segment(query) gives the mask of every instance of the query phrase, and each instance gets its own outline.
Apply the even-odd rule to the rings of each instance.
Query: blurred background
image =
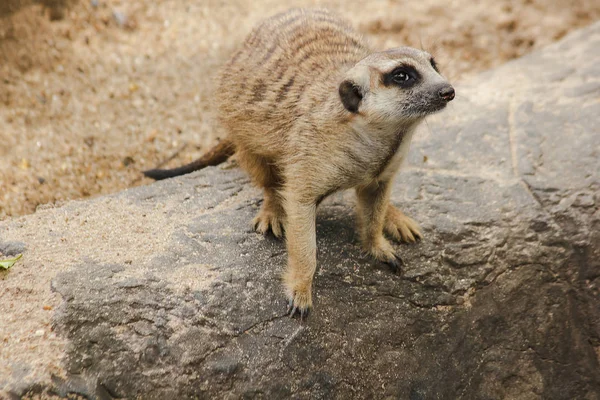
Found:
[[[41,205],[114,192],[151,181],[142,177],[140,171],[148,168],[179,166],[198,157],[226,133],[216,124],[212,98],[218,70],[259,20],[291,7],[304,6],[325,6],[342,14],[379,49],[408,45],[426,49],[435,55],[443,74],[457,84],[473,75],[556,41],[574,29],[590,24],[600,18],[600,0],[490,0],[475,2],[468,0],[440,1],[318,1],[230,0],[0,0],[0,219],[32,213]]]

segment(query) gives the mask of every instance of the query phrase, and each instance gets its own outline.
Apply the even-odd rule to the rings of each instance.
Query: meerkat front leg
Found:
[[[375,258],[390,265],[394,271],[399,272],[403,264],[402,260],[396,253],[393,247],[383,235],[384,226],[386,226],[386,218],[390,206],[389,201],[391,186],[389,181],[378,181],[365,186],[356,187],[357,199],[357,206],[359,229],[361,241],[364,249]]]
[[[283,277],[286,294],[289,302],[288,311],[292,317],[298,311],[302,319],[312,306],[312,286],[313,278],[316,268],[316,201],[300,200],[296,194],[290,194],[284,195],[284,205],[286,216],[286,232],[288,256],[288,265]]]

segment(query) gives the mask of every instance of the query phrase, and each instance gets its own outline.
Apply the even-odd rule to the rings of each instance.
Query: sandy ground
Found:
[[[472,2],[467,0],[439,1],[375,1],[367,3],[356,1],[305,1],[282,2],[270,0],[243,1],[181,0],[82,0],[69,10],[63,20],[52,22],[39,6],[26,7],[9,17],[0,18],[0,219],[34,212],[38,205],[114,192],[132,186],[151,182],[141,178],[140,171],[161,165],[176,166],[196,158],[225,133],[216,123],[211,100],[217,70],[258,20],[292,6],[326,6],[342,13],[379,48],[407,45],[424,48],[435,54],[443,73],[455,82],[555,41],[570,31],[600,18],[600,2],[593,0],[566,1],[530,0]]]

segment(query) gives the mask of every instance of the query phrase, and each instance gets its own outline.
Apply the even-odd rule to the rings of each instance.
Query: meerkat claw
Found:
[[[288,301],[286,313],[288,314],[290,318],[292,318],[297,314],[301,315],[300,316],[300,320],[302,321],[309,316],[310,310],[310,308],[306,307],[302,307],[296,306],[294,305],[294,301],[295,300],[291,299]]]
[[[384,262],[391,267],[392,272],[399,274],[401,274],[404,263],[401,257],[396,254],[394,254],[394,258],[393,258]]]
[[[298,306],[294,306],[289,313],[289,318],[294,318],[295,315],[298,314],[300,315],[300,321],[303,322],[305,318],[309,317],[310,309],[306,308],[299,308]]]
[[[294,306],[289,314],[289,317],[292,318],[293,318],[297,310],[297,306]]]
[[[301,309],[300,312],[300,318],[301,322],[305,319],[303,318],[308,318],[308,317],[310,313],[310,309],[306,308],[308,309]]]

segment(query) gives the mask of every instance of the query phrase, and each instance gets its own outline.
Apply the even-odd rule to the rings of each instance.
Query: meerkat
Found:
[[[216,97],[220,119],[230,136],[218,145],[225,149],[219,153],[228,156],[235,150],[239,165],[246,170],[254,184],[264,189],[264,201],[254,221],[255,230],[263,234],[271,231],[277,238],[286,235],[288,262],[283,278],[290,316],[299,313],[302,319],[312,307],[312,287],[316,266],[316,210],[322,200],[337,191],[355,188],[357,200],[358,227],[362,246],[366,252],[399,272],[403,262],[385,235],[397,241],[413,242],[422,236],[419,225],[389,202],[392,181],[407,153],[415,128],[427,116],[443,109],[455,96],[455,90],[440,73],[432,56],[424,51],[404,46],[374,53],[348,22],[331,12],[321,9],[295,9],[269,18],[255,28],[222,70]],[[146,171],[149,177],[163,178],[186,173],[210,164],[206,158],[179,169]]]

